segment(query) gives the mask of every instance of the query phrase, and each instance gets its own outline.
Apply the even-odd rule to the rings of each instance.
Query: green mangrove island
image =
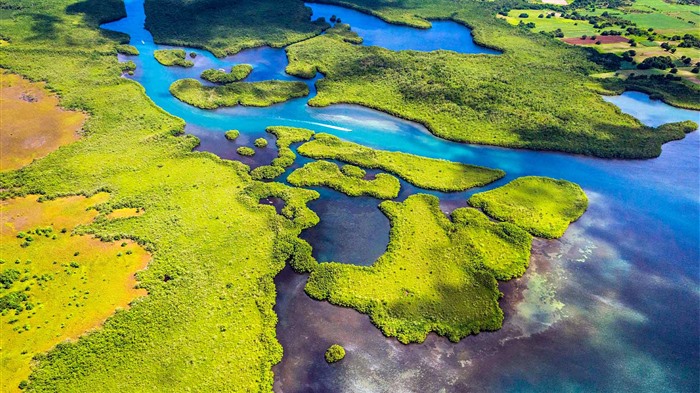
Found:
[[[205,86],[199,81],[195,79],[182,79],[173,83],[170,87],[171,94],[179,100],[202,109],[215,109],[221,107],[232,107],[237,105],[263,107],[286,101],[293,98],[303,97],[309,94],[309,87],[302,82],[279,81],[275,80],[256,82],[236,82],[218,86]]]

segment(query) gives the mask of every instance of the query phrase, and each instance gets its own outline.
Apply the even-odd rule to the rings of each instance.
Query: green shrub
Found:
[[[337,344],[332,344],[327,350],[324,355],[326,362],[330,363],[334,363],[339,361],[344,358],[346,353],[344,348]]]
[[[225,138],[228,140],[232,141],[236,139],[237,139],[240,134],[238,130],[229,130],[225,132]]]
[[[259,148],[263,148],[267,147],[268,143],[268,142],[266,139],[262,138],[257,138],[254,142],[254,146]]]
[[[255,154],[255,150],[249,147],[245,146],[239,146],[236,151],[239,155],[246,156],[252,156]]]

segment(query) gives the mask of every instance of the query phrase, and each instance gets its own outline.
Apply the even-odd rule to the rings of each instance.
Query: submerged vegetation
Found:
[[[398,196],[400,185],[399,181],[393,176],[381,173],[376,175],[374,179],[370,180],[365,180],[360,176],[347,175],[345,170],[341,171],[336,164],[325,161],[316,161],[307,164],[291,173],[287,179],[290,184],[303,187],[326,186],[341,192],[350,196],[357,196],[366,195],[381,199],[392,199]]]
[[[392,152],[373,149],[350,142],[344,141],[330,134],[321,133],[316,135],[315,139],[300,146],[297,151],[305,156],[317,159],[334,159],[373,169],[381,169],[396,175],[412,184],[422,188],[447,192],[465,190],[469,188],[486,185],[501,178],[505,175],[504,171],[452,162],[445,160],[422,157],[400,152]]]
[[[186,52],[182,49],[163,49],[161,50],[155,50],[154,55],[155,59],[161,64],[165,66],[177,66],[189,68],[195,65],[191,60],[186,60]]]
[[[232,67],[229,73],[227,73],[223,70],[209,69],[202,72],[201,78],[210,82],[223,84],[241,81],[247,77],[253,70],[252,66],[245,64],[239,64]]]
[[[521,177],[499,188],[473,195],[468,201],[471,205],[482,209],[488,215],[499,220],[511,222],[536,236],[547,238],[557,238],[562,236],[571,222],[576,221],[586,210],[588,206],[588,199],[580,186],[571,182],[542,177]]]
[[[266,131],[276,136],[276,145],[278,149],[278,156],[273,160],[271,164],[258,167],[251,171],[251,176],[255,179],[259,180],[266,179],[272,179],[284,173],[285,169],[291,166],[296,158],[295,154],[290,148],[291,144],[309,141],[314,134],[313,131],[307,129],[288,127],[277,126],[273,127],[268,127]]]
[[[220,86],[205,86],[196,79],[181,79],[173,83],[170,87],[171,94],[185,103],[204,109],[215,109],[221,107],[232,107],[237,105],[263,107],[286,101],[293,98],[303,97],[309,95],[309,88],[305,83],[293,81],[279,81],[275,80],[256,82],[239,82],[231,83]]]

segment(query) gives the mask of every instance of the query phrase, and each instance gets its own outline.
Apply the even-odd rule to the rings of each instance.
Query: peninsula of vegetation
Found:
[[[582,189],[576,184],[562,180],[557,180],[541,177],[521,177],[499,188],[474,195],[468,200],[471,205],[480,208],[488,215],[498,220],[511,222],[537,236],[545,238],[557,238],[563,235],[570,223],[578,219],[586,211],[588,204],[588,200]]]
[[[505,175],[504,171],[452,162],[445,160],[422,157],[399,152],[392,152],[373,149],[350,142],[344,141],[330,134],[321,133],[315,135],[315,139],[302,145],[298,149],[299,154],[316,159],[333,159],[372,169],[380,169],[396,175],[412,184],[425,189],[439,190],[445,192],[465,190],[474,187],[486,185],[501,178]]]
[[[459,208],[453,212],[451,221],[441,213],[437,197],[421,194],[411,195],[404,203],[384,201],[380,206],[391,222],[390,241],[386,252],[370,267],[331,262],[314,265],[305,291],[313,298],[352,308],[369,315],[372,321],[383,333],[404,343],[422,342],[430,331],[457,341],[468,335],[501,328],[503,314],[498,305],[499,293],[496,280],[506,280],[521,276],[529,264],[532,237],[525,229],[537,228],[549,237],[561,236],[570,222],[580,217],[587,205],[586,197],[576,184],[544,178],[528,177],[492,191],[493,195],[505,195],[510,192],[523,192],[497,219],[508,222],[495,223],[478,210],[471,208]],[[534,221],[523,220],[523,216],[535,217]],[[550,222],[556,223],[556,231],[551,227]]]

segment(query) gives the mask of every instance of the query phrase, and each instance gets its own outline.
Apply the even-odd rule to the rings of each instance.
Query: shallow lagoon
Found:
[[[697,391],[700,383],[699,349],[700,265],[700,137],[696,131],[682,140],[664,145],[661,158],[639,161],[604,160],[571,155],[458,144],[435,138],[424,127],[352,104],[310,109],[304,98],[267,108],[229,108],[206,112],[179,102],[167,90],[175,79],[198,76],[202,70],[246,63],[255,66],[249,80],[297,79],[283,73],[287,61],[283,49],[255,48],[221,60],[197,49],[194,68],[163,67],[152,58],[157,47],[143,27],[142,0],[126,0],[129,17],[104,27],[129,33],[142,55],[130,58],[138,67],[134,77],[158,105],[187,122],[187,131],[201,138],[200,150],[211,151],[223,157],[239,159],[234,150],[263,135],[268,124],[306,127],[370,146],[504,169],[508,177],[483,189],[447,194],[437,193],[446,212],[463,205],[471,193],[495,187],[522,175],[543,175],[578,182],[590,196],[590,210],[559,240],[536,242],[531,265],[524,277],[501,285],[506,316],[503,330],[466,338],[456,345],[432,334],[424,344],[405,346],[382,336],[365,315],[310,299],[302,292],[306,277],[285,269],[278,277],[278,337],[286,353],[281,363],[275,367],[277,392],[340,391],[396,392],[431,391]],[[382,253],[388,239],[388,221],[375,206],[380,202],[371,198],[350,198],[331,190],[319,189],[323,197],[309,205],[320,215],[322,223],[304,233],[318,259],[368,264]],[[637,92],[604,98],[649,125],[688,119],[699,121],[699,113],[673,108]],[[364,44],[410,49],[376,41],[368,32],[378,25],[383,29],[414,29],[386,24],[373,17],[336,7],[313,5],[314,17],[332,12],[366,35]],[[335,341],[344,345],[349,353],[344,361],[329,367],[323,360],[323,351]],[[265,153],[243,161],[254,166],[267,163],[276,151],[269,147]],[[235,144],[225,141],[223,131],[234,128],[242,131]],[[468,36],[467,28],[448,22],[447,33]],[[403,182],[400,199],[419,191]],[[433,50],[430,46],[413,49]]]

